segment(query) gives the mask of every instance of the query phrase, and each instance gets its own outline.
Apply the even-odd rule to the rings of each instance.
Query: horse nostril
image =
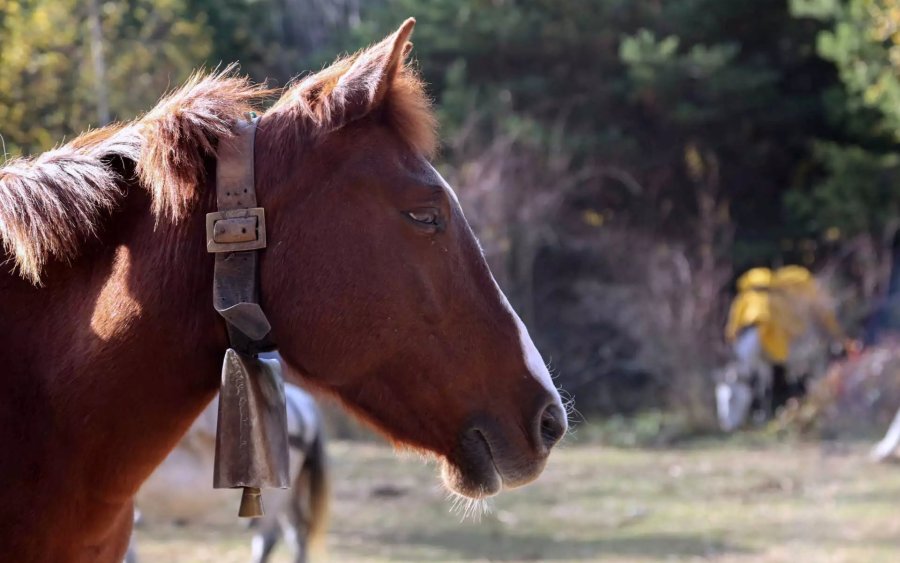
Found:
[[[548,450],[554,446],[563,436],[567,429],[566,416],[560,407],[555,404],[549,404],[541,414],[539,421],[539,428],[540,444]]]

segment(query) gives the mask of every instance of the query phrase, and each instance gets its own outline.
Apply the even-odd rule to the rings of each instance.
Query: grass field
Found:
[[[437,483],[436,469],[416,458],[400,458],[388,447],[370,443],[332,442],[330,451],[334,476],[331,526],[324,549],[312,561],[671,561],[676,560],[830,562],[900,561],[900,466],[868,463],[864,444],[743,443],[714,441],[671,449],[619,449],[571,443],[556,452],[541,480],[525,489],[504,493],[480,521],[461,521]],[[237,504],[236,498],[208,523],[182,528],[150,523],[138,532],[141,562],[240,562],[249,560],[249,531],[230,521]],[[277,562],[289,562],[287,554],[279,550]]]

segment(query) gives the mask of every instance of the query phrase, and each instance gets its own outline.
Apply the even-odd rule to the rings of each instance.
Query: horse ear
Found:
[[[333,119],[339,122],[330,124],[335,128],[367,115],[384,101],[398,72],[402,67],[411,49],[411,45],[408,41],[416,22],[414,18],[408,18],[397,31],[380,42],[359,54],[345,73],[341,75],[331,94],[333,107],[343,109],[332,114]]]

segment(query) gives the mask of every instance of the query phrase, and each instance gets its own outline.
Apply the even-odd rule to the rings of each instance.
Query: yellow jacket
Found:
[[[798,266],[786,266],[773,272],[767,268],[754,268],[742,275],[737,281],[738,293],[731,306],[724,336],[732,343],[742,329],[752,326],[758,327],[764,353],[773,363],[784,363],[789,356],[791,343],[814,324],[823,329],[831,338],[840,338],[841,332],[827,295],[820,287],[808,269]]]
[[[772,272],[767,268],[755,268],[748,271],[737,280],[738,293],[733,301],[731,306],[725,331],[726,340],[730,342],[734,341],[741,330],[750,326],[768,323],[769,319],[769,295],[768,290],[771,284]]]

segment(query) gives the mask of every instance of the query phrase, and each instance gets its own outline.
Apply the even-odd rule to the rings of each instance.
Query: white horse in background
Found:
[[[761,415],[765,415],[767,405],[771,403],[771,392],[774,368],[764,355],[757,327],[751,327],[744,330],[737,338],[733,346],[734,358],[723,370],[716,383],[715,391],[717,416],[720,428],[726,432],[732,432],[745,424],[750,416],[755,401],[759,407],[754,414],[758,423]]]
[[[873,461],[879,462],[888,460],[897,450],[900,445],[900,410],[898,410],[886,434],[883,438],[871,451],[870,456]]]
[[[310,539],[323,532],[327,515],[328,497],[328,484],[321,415],[313,398],[303,390],[290,384],[285,385],[291,483],[290,489],[264,489],[262,493],[265,515],[252,522],[255,532],[252,542],[252,562],[266,563],[279,539],[283,538],[293,552],[295,563],[305,563]],[[212,489],[218,405],[218,396],[198,418],[178,445],[143,485],[136,497],[136,508],[167,515],[172,521],[183,522],[200,519],[222,508],[223,495],[235,498],[232,490]],[[135,538],[133,534],[126,563],[136,562]]]
[[[774,413],[778,400],[773,394],[775,367],[765,355],[757,327],[750,327],[743,330],[736,340],[733,347],[734,359],[722,370],[715,387],[717,415],[720,427],[724,432],[733,432],[748,422],[752,417],[754,422],[761,423],[769,419]],[[830,356],[829,339],[812,325],[808,330],[792,341],[789,354],[784,366],[785,383],[797,387],[804,387],[807,381],[813,380],[825,374]]]

